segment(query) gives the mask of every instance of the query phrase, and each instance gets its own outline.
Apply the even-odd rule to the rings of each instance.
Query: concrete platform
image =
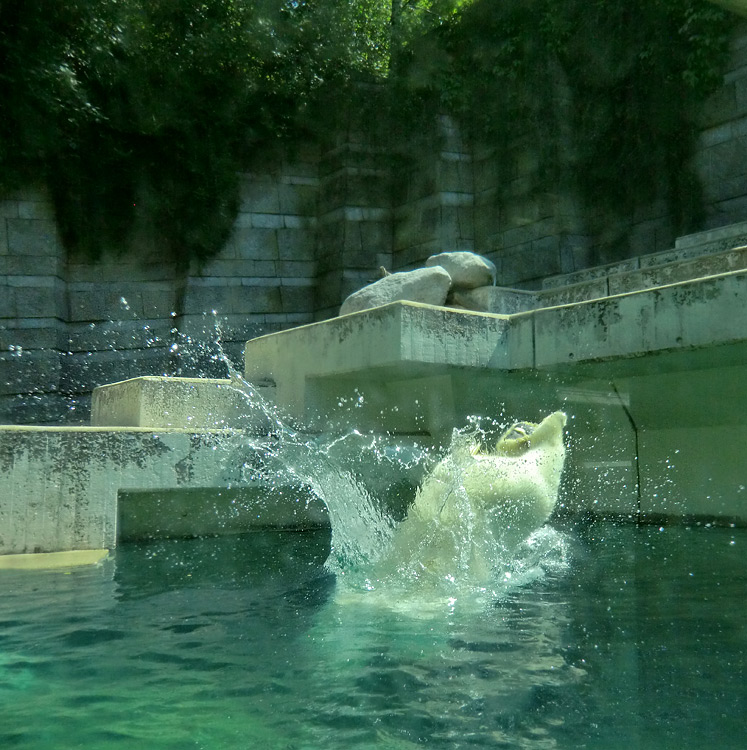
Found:
[[[280,408],[309,429],[323,431],[345,428],[447,443],[453,427],[466,425],[470,415],[537,421],[552,410],[563,409],[569,414],[569,450],[561,500],[564,512],[622,515],[631,519],[694,516],[747,524],[747,271],[739,270],[582,302],[507,315],[483,314],[402,302],[258,338],[246,343],[245,378],[274,395]],[[272,489],[246,480],[241,470],[247,459],[247,430],[176,428],[176,421],[197,425],[233,423],[257,431],[251,409],[246,420],[246,398],[224,381],[159,378],[141,378],[103,387],[96,398],[95,428],[0,427],[0,555],[107,549],[122,539],[231,533],[264,527],[314,527],[327,523],[325,509],[301,487]]]
[[[339,422],[388,433],[428,433],[442,440],[473,413],[531,420],[562,407],[573,416],[568,430],[572,441],[566,483],[567,507],[574,512],[585,509],[639,518],[645,515],[700,516],[747,522],[747,373],[747,271],[738,271],[570,305],[541,309],[509,316],[487,315],[402,302],[259,338],[246,343],[246,379],[275,384],[278,401],[296,417],[324,431]]]
[[[679,370],[747,362],[747,271],[739,271],[608,297],[577,304],[541,309],[509,316],[488,315],[403,301],[247,341],[245,352],[245,377],[253,383],[272,383],[279,404],[298,418],[324,420],[329,404],[324,392],[331,378],[339,382],[376,380],[386,385],[397,381],[433,378],[458,371],[505,373],[520,371],[588,377],[636,376],[649,373],[654,368]]]
[[[256,431],[266,431],[266,420],[254,412],[247,393],[240,390],[228,379],[221,379],[143,376],[94,388],[92,396],[92,426],[104,426],[135,427],[159,429],[172,428],[199,430],[232,428]],[[272,388],[257,388],[260,398],[272,398]]]
[[[83,427],[0,427],[0,555],[57,552],[67,550],[113,549],[118,539],[118,527],[124,526],[130,539],[209,534],[235,533],[263,527],[286,528],[316,527],[327,523],[325,509],[308,501],[308,493],[268,489],[243,479],[242,469],[247,457],[244,433],[227,430],[205,431]]]

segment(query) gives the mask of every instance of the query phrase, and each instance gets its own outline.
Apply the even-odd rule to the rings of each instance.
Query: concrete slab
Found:
[[[747,244],[747,221],[741,221],[678,237],[675,242],[675,251],[692,251],[688,257],[721,251]]]
[[[744,430],[747,415],[747,272],[742,270],[576,304],[546,308],[509,316],[486,315],[403,302],[247,342],[247,379],[264,378],[276,384],[279,402],[298,418],[324,429],[336,421],[382,432],[426,432],[445,442],[452,426],[464,424],[470,413],[531,420],[559,407],[573,416],[568,428],[573,441],[565,486],[567,507],[639,517],[643,514],[712,514],[747,521],[747,497],[736,482],[747,462],[747,441],[734,440],[728,450],[696,452],[699,439],[716,440],[716,430]],[[674,465],[679,454],[688,455],[679,480],[672,469],[667,483],[662,476],[665,457]],[[694,465],[707,479],[706,484],[689,481]]]
[[[540,290],[537,294],[537,302],[534,308],[560,306],[608,296],[609,292],[608,277],[604,277],[547,289]]]
[[[747,270],[733,272],[556,308],[541,309],[527,314],[534,317],[534,350],[536,367],[554,369],[592,362],[614,361],[629,360],[627,370],[645,372],[651,365],[644,358],[663,352],[674,353],[734,344],[744,345],[747,340]]]
[[[275,384],[278,402],[299,418],[307,418],[316,406],[309,394],[320,380],[345,382],[372,379],[387,383],[441,376],[465,369],[472,373],[538,370],[579,376],[578,365],[612,362],[617,369],[626,361],[625,374],[646,373],[650,368],[650,356],[683,352],[691,362],[695,352],[711,352],[714,347],[745,346],[747,334],[747,271],[742,270],[565,306],[544,308],[507,317],[401,302],[247,341],[245,352],[245,376],[250,382]]]
[[[636,257],[609,264],[583,269],[565,274],[559,274],[545,278],[542,283],[542,291],[569,285],[582,284],[597,280],[603,279],[612,274],[625,273],[631,271],[636,270],[640,267],[639,258]]]
[[[450,300],[453,304],[463,307],[467,310],[495,314],[508,315],[533,309],[538,306],[536,292],[493,286],[484,286],[469,290],[458,290],[452,293]]]
[[[628,259],[613,263],[549,277],[543,280],[540,303],[552,302],[552,294],[568,287],[568,298],[564,301],[559,299],[553,304],[564,304],[607,295],[622,293],[682,281],[744,268],[744,254],[739,258],[727,255],[728,251],[747,246],[747,222],[740,222],[680,237],[676,240],[674,248]],[[599,285],[608,282],[606,292],[600,293]],[[584,298],[584,284],[590,284],[589,292]]]
[[[555,278],[556,285],[534,292],[506,289],[498,287],[486,287],[454,295],[454,301],[470,310],[501,314],[514,314],[540,308],[567,305],[683,282],[735,271],[747,269],[747,247],[735,247],[728,250],[695,257],[691,257],[694,251],[690,248],[654,254],[618,264],[600,267]]]
[[[665,264],[653,266],[642,266],[641,269],[624,274],[613,275],[608,278],[609,295],[618,294],[666,285],[747,268],[747,247],[739,247],[730,250],[703,256],[669,261]]]
[[[307,508],[294,493],[279,494],[275,502],[268,502],[264,488],[243,478],[242,469],[247,457],[245,433],[228,430],[198,432],[172,429],[155,432],[151,429],[78,427],[0,427],[0,555],[111,548],[116,545],[120,497],[129,492],[133,497],[151,490],[150,521],[161,514],[164,533],[189,524],[190,535],[226,533],[262,526],[289,527],[317,526],[323,520],[313,507]],[[200,512],[189,504],[196,499],[191,490],[238,487],[246,492],[237,507],[234,496],[216,496],[209,528]],[[160,508],[158,491],[183,490],[176,511],[172,499]]]
[[[161,429],[173,427],[197,430],[230,428],[251,429],[264,429],[266,420],[255,414],[250,407],[248,394],[237,388],[229,379],[212,379],[144,376],[97,387],[92,393],[92,426],[113,426]],[[268,389],[258,389],[262,397],[269,397]]]
[[[409,302],[396,302],[388,305],[261,337],[247,342],[245,350],[245,378],[253,383],[270,383],[276,387],[276,401],[292,416],[324,429],[324,422],[336,411],[334,398],[342,404],[355,396],[355,388],[379,389],[381,403],[394,407],[378,421],[378,426],[401,432],[431,431],[431,420],[439,418],[440,405],[431,403],[440,376],[464,369],[474,374],[484,370],[498,371],[532,367],[532,325],[529,319],[467,312]],[[355,417],[363,418],[363,408]]]

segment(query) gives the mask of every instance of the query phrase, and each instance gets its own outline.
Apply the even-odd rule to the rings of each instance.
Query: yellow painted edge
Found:
[[[93,550],[75,550],[47,553],[23,554],[12,554],[0,555],[0,570],[6,569],[15,570],[34,570],[51,569],[95,564],[101,562],[108,554],[108,549],[95,549]]]

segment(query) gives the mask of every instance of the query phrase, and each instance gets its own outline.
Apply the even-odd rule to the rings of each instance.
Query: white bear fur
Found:
[[[395,531],[391,548],[384,558],[402,574],[417,578],[426,577],[449,578],[459,573],[468,575],[472,581],[489,577],[496,558],[512,551],[548,520],[556,504],[565,455],[563,435],[567,417],[561,411],[547,416],[539,425],[518,423],[511,427],[498,442],[494,450],[485,452],[478,445],[464,445],[439,462],[423,482],[405,519]]]

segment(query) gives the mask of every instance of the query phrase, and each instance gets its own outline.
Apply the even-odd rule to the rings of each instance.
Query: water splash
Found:
[[[242,467],[242,480],[274,488],[290,486],[306,490],[326,505],[332,529],[332,553],[327,565],[337,576],[341,597],[364,595],[371,601],[410,603],[420,598],[441,602],[463,601],[466,596],[490,598],[563,565],[568,553],[563,536],[548,528],[508,555],[489,531],[479,528],[460,482],[457,460],[451,491],[456,501],[459,522],[439,530],[455,550],[452,566],[436,577],[423,574],[421,545],[406,550],[396,546],[397,530],[425,474],[446,456],[456,457],[474,443],[492,444],[511,421],[505,413],[493,419],[472,416],[464,429],[455,430],[449,446],[436,446],[429,440],[379,434],[364,434],[350,427],[330,435],[310,435],[264,395],[264,389],[244,380],[223,345],[223,323],[214,310],[204,314],[200,330],[188,335],[175,328],[171,320],[163,331],[151,321],[138,320],[130,301],[122,297],[121,303],[130,320],[90,324],[90,339],[118,354],[124,351],[155,354],[151,362],[170,361],[169,373],[228,378],[230,385],[245,400],[242,437],[231,439],[219,460],[234,461]],[[96,367],[83,339],[63,356],[78,374],[75,379],[106,382],[111,376],[94,377],[90,370]],[[69,395],[68,419],[82,419],[86,417],[77,394]],[[349,422],[353,424],[366,394],[359,392],[347,405]],[[133,369],[144,364],[129,357],[116,357],[116,362],[130,362],[134,372],[121,373],[122,378],[140,374]],[[25,360],[27,351],[15,343],[10,349],[10,355]]]
[[[326,505],[332,530],[330,566],[343,575],[348,571],[368,565],[376,560],[381,550],[388,547],[395,526],[356,474],[345,462],[358,453],[362,436],[356,429],[339,436],[314,436],[303,432],[273,403],[260,394],[259,390],[245,380],[226,358],[226,363],[232,387],[244,396],[251,423],[265,425],[268,437],[259,440],[248,437],[244,446],[249,457],[244,464],[246,480],[285,483],[308,489]],[[370,440],[369,448],[375,461],[379,448],[376,440]]]
[[[457,605],[484,606],[519,586],[567,569],[570,555],[567,537],[550,527],[540,528],[517,547],[507,548],[477,516],[464,489],[459,459],[475,445],[491,443],[508,425],[501,420],[472,418],[464,430],[454,430],[450,444],[446,449],[388,435],[363,434],[354,428],[341,434],[310,436],[272,404],[225,359],[232,387],[243,394],[254,421],[266,424],[267,435],[264,439],[246,438],[246,478],[274,484],[288,484],[307,488],[327,506],[332,531],[331,554],[327,566],[338,578],[338,601],[384,606],[426,616],[436,611],[453,611]],[[449,493],[457,510],[448,523],[434,525],[428,533],[440,535],[439,545],[454,551],[445,564],[429,570],[426,555],[433,554],[433,539],[424,538],[409,546],[401,541],[401,524],[389,508],[385,493],[393,486],[409,488],[411,502],[422,479],[439,461],[451,464]]]

